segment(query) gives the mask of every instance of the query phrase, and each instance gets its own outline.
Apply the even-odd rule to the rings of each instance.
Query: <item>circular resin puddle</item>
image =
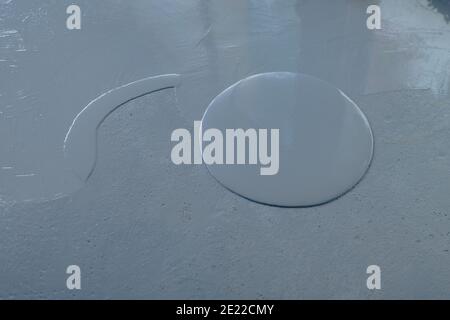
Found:
[[[242,129],[248,134],[245,138],[245,156],[248,161],[244,164],[226,164],[207,164],[208,171],[224,186],[237,194],[254,201],[271,205],[291,207],[299,207],[323,204],[339,197],[357,184],[368,169],[373,155],[373,138],[370,126],[366,118],[357,105],[340,90],[321,80],[308,75],[285,72],[276,72],[255,75],[240,81],[227,89],[215,98],[206,110],[202,120],[202,132],[212,129],[220,130],[225,138],[227,129]],[[239,157],[238,137],[234,136],[234,156]],[[270,129],[279,129],[278,149],[274,143],[276,136]],[[258,161],[250,161],[251,154],[257,150]],[[262,174],[263,167],[271,174]],[[267,135],[261,134],[262,129],[266,129]],[[258,134],[251,135],[249,129]],[[231,143],[228,138],[223,144]]]

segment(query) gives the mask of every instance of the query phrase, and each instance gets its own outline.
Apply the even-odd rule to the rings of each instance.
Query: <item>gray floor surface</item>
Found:
[[[66,30],[66,8],[72,1],[42,0],[0,0],[0,203],[0,298],[313,298],[335,299],[450,298],[450,137],[450,27],[447,7],[438,2],[403,0],[363,1],[272,0],[76,1],[82,10],[82,30]],[[324,79],[345,91],[358,105],[371,123],[375,141],[374,160],[365,178],[353,190],[337,200],[318,207],[289,209],[266,206],[245,200],[221,187],[203,166],[175,166],[170,160],[170,133],[177,128],[191,128],[194,120],[199,120],[211,100],[223,90],[248,75],[277,71],[302,72]],[[97,167],[85,186],[75,189],[64,168],[62,143],[72,121],[85,105],[107,90],[138,79],[166,73],[181,73],[184,83],[177,89],[158,92],[129,102],[109,116],[99,129]],[[366,288],[366,268],[373,263],[382,269],[382,290],[370,291]],[[82,269],[82,289],[71,291],[66,288],[66,267],[75,263]],[[366,29],[367,5],[379,4],[382,11],[382,30]]]

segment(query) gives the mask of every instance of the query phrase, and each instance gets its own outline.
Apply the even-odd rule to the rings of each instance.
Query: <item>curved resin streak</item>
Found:
[[[149,94],[153,92],[178,86],[180,81],[180,75],[174,74],[169,74],[146,78],[132,82],[106,92],[101,95],[88,104],[75,118],[66,135],[64,142],[64,152],[66,160],[78,178],[85,182],[90,177],[95,167],[97,152],[97,129],[107,116],[125,103],[144,95]]]

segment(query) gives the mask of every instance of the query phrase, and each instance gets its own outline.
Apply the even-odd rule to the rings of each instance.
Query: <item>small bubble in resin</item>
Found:
[[[260,175],[260,165],[248,164],[243,165],[211,164],[207,165],[208,170],[223,186],[248,199],[265,204],[290,207],[301,207],[323,204],[339,197],[356,185],[369,168],[373,153],[373,138],[369,122],[355,103],[340,90],[328,83],[309,75],[284,72],[275,72],[255,75],[240,81],[227,89],[215,98],[206,110],[202,120],[202,132],[211,129],[218,129],[224,133],[228,129],[279,129],[279,169],[276,175]],[[245,148],[249,147],[247,139]]]

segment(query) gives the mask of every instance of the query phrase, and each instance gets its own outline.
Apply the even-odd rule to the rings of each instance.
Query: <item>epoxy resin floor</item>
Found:
[[[53,0],[0,0],[0,298],[244,298],[317,299],[448,298],[450,294],[450,81],[450,4],[443,0],[323,0],[149,1],[145,0],[75,1],[81,11],[81,29],[69,29],[67,8],[72,2]],[[373,136],[373,154],[361,153],[372,162],[366,173],[367,163],[339,193],[345,195],[319,206],[289,208],[265,205],[241,197],[236,192],[263,203],[242,189],[243,185],[226,185],[224,178],[203,165],[175,165],[171,160],[171,133],[178,128],[192,128],[194,121],[200,121],[211,101],[230,86],[253,75],[270,73],[307,74],[343,91],[367,119]],[[115,98],[113,90],[141,80],[167,75],[169,80],[124,101]],[[96,114],[99,126],[89,120],[79,127],[76,123],[88,106],[98,105],[100,96],[120,105],[104,105],[104,114]],[[381,267],[381,290],[368,290],[366,268],[372,264]],[[81,268],[81,290],[68,290],[66,283],[70,264]],[[381,29],[367,28],[368,6],[380,7]],[[76,141],[88,141],[94,154],[69,148],[71,127]]]

